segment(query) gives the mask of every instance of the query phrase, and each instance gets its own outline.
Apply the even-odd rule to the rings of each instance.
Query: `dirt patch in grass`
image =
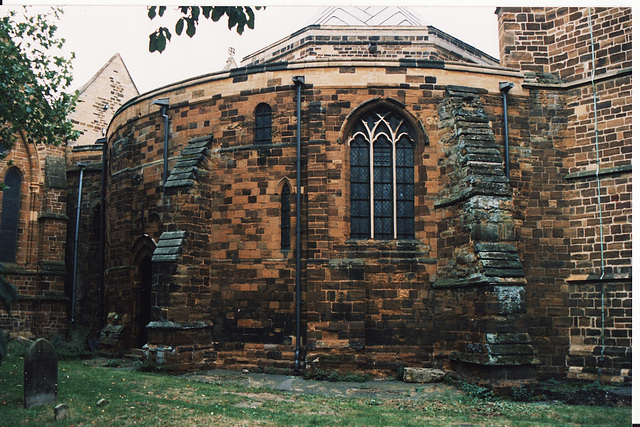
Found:
[[[620,393],[614,390],[596,389],[583,389],[585,390],[564,391],[547,390],[543,392],[543,397],[547,400],[559,401],[571,405],[594,406],[619,407],[631,406],[631,395]]]
[[[338,381],[334,382],[307,380],[300,377],[285,375],[215,370],[188,374],[179,376],[198,382],[202,382],[224,386],[232,385],[236,386],[290,392],[294,394],[313,394],[338,397],[353,397],[367,399],[375,405],[379,402],[387,402],[395,407],[397,401],[438,399],[442,394],[461,392],[472,397],[487,397],[478,395],[477,389],[482,389],[491,395],[491,390],[471,385],[471,392],[459,386],[456,381],[436,384],[407,384],[400,381],[364,381],[359,383]],[[615,407],[626,407],[631,405],[631,395],[628,387],[609,387],[595,383],[577,383],[551,381],[534,384],[513,391],[512,400],[527,402],[553,402],[573,405]],[[87,366],[110,367],[120,369],[132,369],[140,365],[134,358],[96,358],[82,362]],[[227,391],[223,393],[235,394],[241,399],[252,399],[257,402],[275,402],[284,400],[278,393],[231,393]],[[196,401],[206,396],[200,396],[188,388],[173,391]],[[165,390],[164,397],[170,398],[169,393]],[[288,401],[295,400],[294,396],[288,396]],[[246,400],[238,404],[247,405]]]

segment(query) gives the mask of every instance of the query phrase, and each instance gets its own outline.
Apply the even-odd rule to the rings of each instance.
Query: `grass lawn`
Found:
[[[540,402],[528,403],[474,397],[447,386],[442,393],[426,393],[415,399],[376,399],[342,398],[280,392],[264,389],[250,388],[218,382],[213,384],[157,373],[147,373],[129,369],[98,367],[83,361],[59,361],[58,403],[68,404],[70,416],[65,420],[54,422],[53,404],[25,410],[23,406],[23,358],[10,355],[0,366],[0,426],[38,425],[75,426],[105,425],[182,426],[216,425],[231,426],[310,426],[321,425],[344,426],[449,426],[453,425],[480,426],[617,426],[628,426],[631,422],[631,407],[598,407],[572,406]],[[98,407],[97,402],[103,398],[108,400],[108,404]]]

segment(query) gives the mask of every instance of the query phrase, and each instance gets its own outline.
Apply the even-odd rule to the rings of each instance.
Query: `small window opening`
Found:
[[[280,197],[281,213],[281,250],[290,250],[291,244],[290,230],[291,228],[291,218],[290,195],[291,193],[289,185],[284,184]]]

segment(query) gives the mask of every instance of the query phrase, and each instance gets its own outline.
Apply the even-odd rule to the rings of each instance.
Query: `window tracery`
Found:
[[[389,109],[378,109],[368,113],[358,121],[349,138],[350,150],[351,194],[351,237],[355,239],[408,239],[414,237],[414,155],[415,138],[410,126],[404,118]]]

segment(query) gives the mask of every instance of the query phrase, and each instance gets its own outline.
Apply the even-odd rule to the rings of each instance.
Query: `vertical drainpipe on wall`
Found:
[[[77,165],[80,170],[78,189],[77,208],[75,229],[74,242],[74,264],[72,290],[71,322],[74,324],[75,320],[76,290],[77,284],[78,256],[78,246],[79,228],[81,208],[83,177],[84,169],[88,163],[82,162],[78,162]]]
[[[600,381],[602,372],[602,365],[604,361],[605,331],[605,311],[604,307],[605,299],[605,289],[603,280],[605,275],[604,250],[604,242],[603,221],[601,197],[600,159],[598,132],[598,125],[597,92],[595,82],[596,61],[595,60],[595,47],[593,29],[591,18],[591,8],[588,8],[588,21],[590,32],[592,68],[591,73],[591,82],[593,98],[594,119],[595,141],[596,167],[597,195],[597,199],[599,222],[600,246],[600,267],[601,273],[600,277],[601,293],[601,351],[599,363],[598,375]]]
[[[159,98],[152,102],[153,105],[157,105],[161,107],[161,114],[164,119],[164,139],[163,152],[164,150],[163,159],[163,195],[164,193],[164,183],[165,185],[167,180],[168,174],[168,148],[169,126],[169,117],[167,112],[169,105],[169,98]]]
[[[296,128],[296,261],[296,272],[295,276],[296,296],[296,338],[294,368],[294,375],[300,375],[301,343],[301,248],[301,89],[305,82],[304,76],[293,76],[292,80],[296,86],[297,91],[296,112],[297,121]]]
[[[508,112],[507,96],[507,92],[512,88],[513,88],[514,84],[510,82],[499,82],[499,89],[502,94],[503,104],[504,125],[505,139],[505,174],[508,180],[510,180],[510,165],[509,142]]]
[[[100,202],[100,231],[100,238],[99,243],[100,247],[99,270],[100,274],[99,278],[98,301],[98,322],[100,331],[104,326],[105,317],[104,314],[104,267],[105,245],[105,215],[106,209],[105,205],[106,197],[106,167],[107,139],[102,137],[99,141],[103,143],[102,158],[101,187]]]

